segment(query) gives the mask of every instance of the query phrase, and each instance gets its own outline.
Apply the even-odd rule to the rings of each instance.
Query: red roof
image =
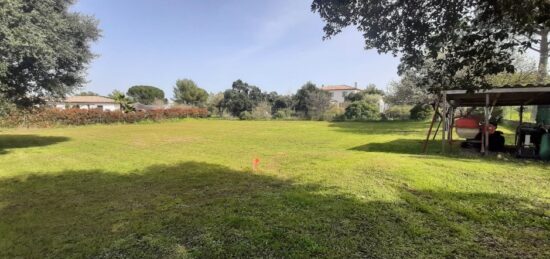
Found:
[[[358,88],[350,86],[344,85],[334,85],[330,86],[324,86],[320,89],[323,90],[328,91],[345,90],[359,90]]]

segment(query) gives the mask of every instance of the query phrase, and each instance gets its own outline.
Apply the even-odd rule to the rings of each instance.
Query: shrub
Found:
[[[244,111],[239,114],[239,119],[244,120],[253,120],[253,118],[251,112],[245,111]]]
[[[148,120],[156,121],[165,119],[184,118],[192,117],[195,118],[202,118],[206,117],[208,113],[206,109],[198,108],[170,108],[172,109],[157,110],[142,112],[134,112],[124,113],[120,111],[110,111],[78,109],[68,109],[64,110],[52,109],[43,109],[28,113],[22,111],[12,112],[0,121],[0,126],[5,127],[31,126],[36,127],[50,127],[58,125],[82,125],[104,123],[104,124],[117,123],[134,123],[139,121]]]
[[[265,102],[262,102],[252,109],[251,115],[252,119],[259,120],[267,120],[271,119],[271,107],[269,103]]]
[[[396,105],[389,107],[385,112],[385,118],[395,120],[408,120],[410,117],[410,111],[412,107],[413,106],[407,105]]]
[[[425,120],[429,118],[433,113],[433,109],[430,105],[426,104],[416,104],[410,111],[410,119],[415,120]]]
[[[292,110],[287,108],[285,109],[281,109],[277,110],[273,116],[274,119],[287,119],[291,118],[292,114]]]
[[[345,109],[337,104],[331,104],[329,108],[323,115],[323,120],[329,121],[336,120],[341,120],[343,115],[345,111]]]
[[[346,119],[351,120],[375,120],[380,119],[380,115],[378,111],[378,105],[372,102],[366,101],[357,101],[350,104],[345,110],[344,114]]]

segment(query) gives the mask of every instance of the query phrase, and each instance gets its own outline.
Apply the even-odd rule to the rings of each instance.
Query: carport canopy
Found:
[[[452,90],[444,91],[443,94],[450,105],[454,107],[483,107],[487,105],[487,95],[491,106],[511,106],[544,105],[550,105],[550,84],[547,85],[540,85],[534,86],[530,85],[526,86],[509,86],[484,90],[479,90],[472,92],[468,92],[465,90]]]

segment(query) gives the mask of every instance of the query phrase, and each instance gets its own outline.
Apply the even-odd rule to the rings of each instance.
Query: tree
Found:
[[[344,115],[346,119],[353,120],[376,120],[380,118],[380,115],[378,109],[378,104],[374,102],[365,100],[357,101],[350,104],[345,110]]]
[[[368,95],[379,95],[384,96],[385,94],[386,93],[382,90],[377,88],[378,87],[374,84],[369,84],[363,92]]]
[[[121,91],[117,90],[113,90],[113,91],[108,97],[113,99],[116,103],[120,104],[122,111],[127,113],[133,111],[134,111],[134,109],[132,105],[132,101]]]
[[[324,112],[329,108],[330,104],[330,94],[316,87],[316,85],[310,82],[308,82],[299,89],[294,97],[295,99],[295,110],[303,113],[304,117],[312,119],[321,118]]]
[[[210,93],[207,99],[207,107],[210,114],[218,114],[220,117],[223,113],[223,105],[224,95],[223,93],[219,93],[213,94],[215,93]]]
[[[98,39],[100,34],[96,21],[93,17],[70,11],[73,0],[44,0],[38,1],[11,0],[0,2],[0,96],[21,108],[31,108],[36,104],[43,103],[46,97],[62,98],[67,94],[82,86],[85,81],[84,72],[86,66],[94,57],[90,49],[90,43]]]
[[[198,87],[195,82],[189,79],[185,79],[181,80],[177,80],[176,85],[174,88],[174,97],[175,95],[174,102],[181,104],[185,104],[197,106],[202,106],[206,103],[208,96],[208,92],[203,89]]]
[[[99,96],[99,94],[91,91],[85,91],[81,92],[75,95],[78,96]]]
[[[340,33],[345,26],[356,26],[364,35],[366,48],[370,49],[374,48],[383,53],[401,54],[399,72],[420,70],[428,62],[432,62],[435,69],[423,71],[422,86],[436,92],[451,88],[463,88],[471,90],[492,87],[487,80],[487,76],[505,72],[513,72],[512,55],[513,51],[523,51],[535,43],[545,43],[536,39],[535,35],[544,31],[550,24],[550,2],[546,0],[525,0],[521,1],[507,0],[486,1],[482,0],[451,0],[445,1],[433,0],[390,1],[378,0],[313,0],[312,10],[319,13],[326,23],[324,30],[326,39]]]
[[[389,83],[388,92],[384,99],[387,102],[394,105],[406,105],[427,104],[431,101],[431,96],[427,90],[419,85],[420,84],[419,80],[415,74],[410,71],[406,71],[408,72],[403,73],[399,81],[393,81]]]
[[[224,107],[234,116],[240,116],[244,112],[252,112],[252,109],[262,102],[267,100],[267,94],[263,93],[258,87],[251,85],[239,79],[232,84],[232,88],[225,91],[224,94]]]
[[[131,98],[135,101],[143,104],[148,105],[155,103],[155,101],[159,100],[163,101],[165,96],[164,91],[161,89],[153,86],[141,85],[137,85],[129,88],[127,92],[127,96]]]

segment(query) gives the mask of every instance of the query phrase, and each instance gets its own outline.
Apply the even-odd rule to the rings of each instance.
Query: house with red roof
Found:
[[[321,89],[322,90],[330,93],[331,97],[331,102],[340,104],[345,102],[345,97],[351,93],[356,93],[360,91],[360,89],[359,88],[346,85],[329,85],[327,86],[322,86]]]

